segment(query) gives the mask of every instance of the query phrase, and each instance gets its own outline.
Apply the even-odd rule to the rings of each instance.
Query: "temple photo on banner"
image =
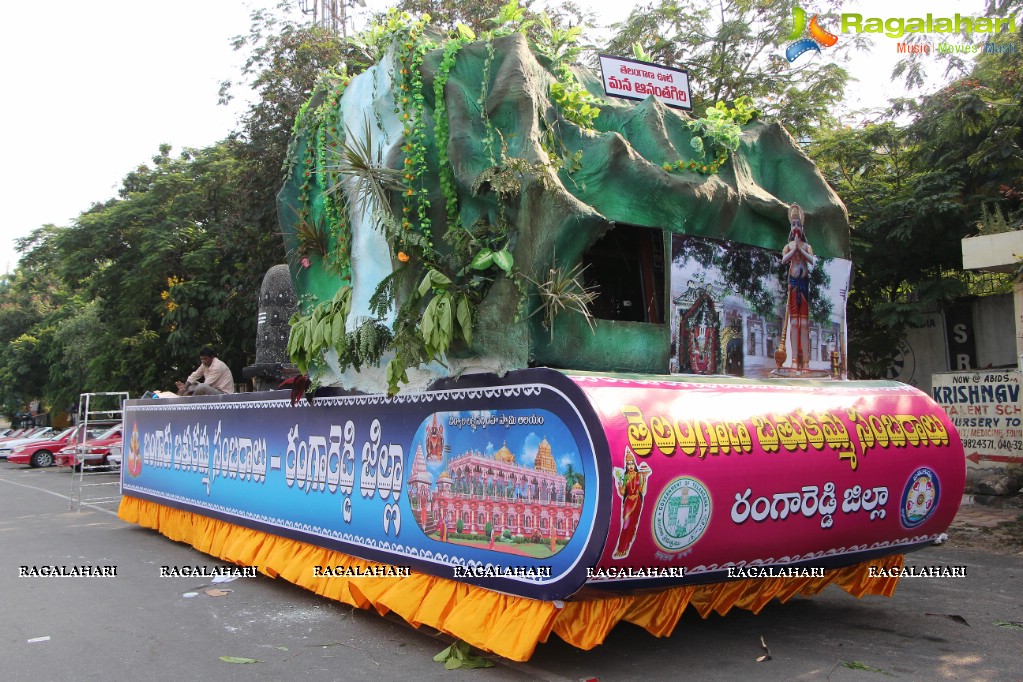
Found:
[[[582,465],[574,437],[557,416],[545,410],[476,411],[435,413],[421,424],[416,434],[412,467],[408,481],[408,495],[414,519],[425,535],[436,541],[540,559],[555,555],[572,537],[579,524],[584,497]]]
[[[836,376],[844,365],[846,299],[852,266],[849,260],[814,257],[799,234],[791,240],[784,251],[774,251],[745,244],[673,234],[670,285],[671,337],[670,372],[685,374],[726,374],[736,376],[763,378],[782,372],[803,372],[815,376]],[[791,257],[783,261],[783,255],[793,251],[793,242],[800,246],[797,266]]]

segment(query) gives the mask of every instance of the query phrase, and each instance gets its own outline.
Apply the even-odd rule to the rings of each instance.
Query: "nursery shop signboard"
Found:
[[[1021,372],[1015,371],[998,371],[985,370],[933,374],[932,396],[945,410],[960,433],[968,462],[981,466],[1023,464],[1023,404],[1020,399]]]

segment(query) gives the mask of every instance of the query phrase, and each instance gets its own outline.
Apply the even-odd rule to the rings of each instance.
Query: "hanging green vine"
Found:
[[[315,256],[322,267],[336,274],[344,281],[351,281],[351,267],[349,249],[351,234],[343,199],[327,190],[338,181],[340,175],[329,170],[331,154],[343,140],[339,104],[350,79],[343,66],[340,71],[329,70],[318,78],[316,90],[323,93],[322,102],[311,110],[312,99],[301,107],[294,126],[295,134],[307,131],[306,142],[301,155],[301,182],[299,189],[296,232],[299,239],[299,267],[311,267],[310,256]],[[317,197],[323,202],[323,216],[314,219],[314,205]],[[334,249],[329,253],[326,247],[329,236],[334,239]],[[293,155],[288,161],[289,167],[297,162]]]
[[[477,104],[486,133],[483,137],[483,147],[487,157],[491,164],[496,164],[494,149],[494,129],[489,116],[488,105],[490,72],[495,54],[493,33],[487,33],[484,37],[487,53],[483,64],[480,95],[477,100]]]
[[[449,120],[447,114],[445,95],[445,87],[449,79],[450,73],[455,64],[458,52],[467,44],[475,39],[474,33],[461,23],[457,25],[458,35],[445,43],[443,55],[434,83],[434,95],[435,105],[434,112],[436,145],[438,154],[439,180],[442,193],[445,199],[445,214],[450,228],[460,225],[460,217],[454,171],[451,165],[447,150],[449,138]]]
[[[423,37],[423,29],[429,20],[429,14],[416,21],[411,21],[407,14],[402,14],[405,23],[394,32],[397,43],[397,77],[398,89],[394,91],[395,106],[394,113],[399,116],[403,126],[405,161],[402,226],[402,230],[410,230],[414,224],[419,233],[427,237],[428,243],[432,246],[429,192],[426,185],[427,171],[426,149],[428,141],[424,111],[424,100],[422,76],[422,65],[425,52],[436,45]]]
[[[402,124],[404,161],[396,183],[402,196],[400,218],[391,217],[385,193],[390,187],[389,170],[375,166],[368,124],[363,142],[346,142],[340,129],[333,141],[340,147],[331,166],[329,153],[322,158],[313,150],[304,155],[303,205],[316,189],[315,168],[330,169],[330,188],[338,188],[338,179],[345,176],[358,194],[377,194],[380,224],[391,246],[396,268],[379,286],[370,303],[378,319],[365,320],[353,332],[344,332],[344,324],[351,312],[351,288],[343,287],[331,302],[322,303],[306,314],[293,317],[289,352],[299,369],[317,376],[323,371],[323,353],[334,347],[341,369],[378,363],[386,349],[395,353],[387,368],[389,391],[396,392],[400,382],[407,382],[407,368],[442,359],[457,345],[471,345],[475,310],[498,274],[511,274],[514,261],[508,248],[506,228],[496,229],[484,221],[467,228],[461,227],[454,174],[445,148],[449,132],[443,91],[459,50],[475,37],[462,26],[457,36],[447,43],[433,91],[440,110],[435,110],[433,134],[439,150],[448,224],[445,239],[450,246],[442,253],[435,248],[429,211],[427,150],[430,139],[424,104],[422,65],[425,53],[436,46],[423,34],[428,16],[414,22],[405,14],[390,11],[385,20],[386,31],[396,48],[394,112]],[[330,138],[312,125],[323,109],[302,108],[302,121],[320,149],[331,144]],[[343,192],[332,192],[336,198],[328,220],[347,223],[344,213],[351,208],[342,201]],[[397,311],[392,333],[380,321],[407,290]],[[323,105],[337,109],[339,102],[330,97]],[[381,37],[375,32],[374,45]]]

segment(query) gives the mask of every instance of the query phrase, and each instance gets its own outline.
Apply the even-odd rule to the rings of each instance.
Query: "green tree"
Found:
[[[340,39],[314,26],[304,26],[270,12],[254,13],[252,32],[236,40],[236,48],[250,50],[241,78],[255,88],[258,97],[240,121],[240,133],[206,149],[189,149],[174,157],[166,144],[151,161],[126,174],[117,198],[90,207],[67,227],[42,227],[20,245],[24,255],[14,275],[0,284],[0,380],[0,399],[8,414],[41,395],[62,404],[84,391],[127,390],[133,393],[165,386],[197,365],[196,350],[212,343],[236,373],[252,360],[260,283],[267,268],[285,259],[278,230],[275,201],[294,117],[311,90],[316,74],[338,61]],[[221,95],[225,101],[231,97],[232,83],[224,82]]]
[[[252,13],[249,34],[234,37],[233,48],[246,54],[240,78],[224,80],[220,88],[220,102],[227,104],[238,88],[250,88],[257,96],[242,114],[236,139],[236,157],[246,169],[236,188],[244,220],[255,228],[250,238],[257,237],[260,248],[277,250],[277,262],[284,262],[283,246],[279,237],[275,198],[283,183],[285,161],[294,123],[300,108],[307,100],[320,73],[343,62],[357,62],[358,51],[353,49],[343,54],[341,37],[296,15],[296,2],[283,2],[274,10],[260,9]]]
[[[835,112],[842,100],[849,77],[847,70],[834,61],[865,45],[861,37],[845,33],[837,45],[827,50],[827,59],[804,57],[790,65],[784,56],[787,37],[792,28],[792,8],[799,4],[811,15],[821,3],[794,2],[790,0],[775,2],[751,2],[747,0],[660,0],[635,8],[624,22],[613,26],[616,34],[604,51],[628,57],[638,51],[644,60],[689,70],[695,115],[699,115],[719,101],[732,101],[741,96],[750,96],[767,117],[780,121],[799,140],[820,128],[833,125]],[[822,17],[836,17],[826,11],[839,5],[827,2],[821,10]]]
[[[912,91],[921,89],[940,71],[946,82],[967,78],[977,63],[971,58],[976,52],[945,51],[941,53],[935,49],[935,43],[943,41],[934,41],[930,35],[909,33],[901,39],[909,44],[930,46],[926,51],[908,53],[893,67],[892,80],[901,79],[906,88]],[[971,46],[983,55],[1000,54],[1019,56],[1019,41],[1012,32],[996,34],[965,31],[954,36],[956,44]],[[1014,18],[1023,12],[1023,0],[973,0],[969,2],[963,2],[955,10],[963,16],[983,16],[991,18]],[[989,43],[1006,46],[1006,53],[997,53],[987,49]]]
[[[84,302],[77,297],[66,306],[63,318],[56,324],[53,334],[53,343],[47,359],[49,363],[49,380],[43,395],[47,403],[61,409],[77,405],[80,393],[89,391],[95,384],[90,378],[97,373],[93,363],[102,362],[108,339],[104,329],[100,300]],[[112,381],[106,388],[118,390]]]
[[[459,2],[455,0],[400,0],[393,5],[394,9],[415,16],[427,14],[431,17],[430,25],[441,30],[452,31],[460,23],[468,27],[478,36],[496,27],[495,18],[499,17],[508,0],[478,0],[474,2]],[[517,4],[522,13],[522,21],[531,23],[528,35],[538,39],[543,29],[540,23],[540,14],[547,14],[555,28],[566,28],[570,27],[593,28],[597,18],[593,11],[571,0],[566,0],[540,9],[533,0],[526,0]]]
[[[961,239],[977,232],[977,224],[993,211],[1006,216],[1008,225],[1020,225],[1023,178],[1023,78],[1019,51],[979,55],[969,74],[922,98],[896,102],[887,119],[860,126],[819,133],[810,151],[848,207],[853,228],[853,257],[856,273],[849,299],[850,351],[860,376],[883,376],[896,343],[908,327],[967,293],[973,277],[962,271]],[[911,124],[900,124],[892,119],[909,114]]]
[[[908,325],[922,321],[925,315],[960,296],[964,291],[961,280],[946,275],[961,267],[959,240],[966,234],[961,202],[961,182],[947,169],[925,166],[909,130],[890,121],[857,128],[848,128],[820,134],[810,150],[849,209],[853,235],[852,242],[854,279],[848,302],[851,366],[861,378],[883,376],[896,344]]]
[[[0,362],[10,385],[29,386],[21,375],[30,357],[44,356],[48,367],[48,383],[31,389],[62,405],[85,391],[126,390],[134,394],[169,385],[197,365],[197,350],[211,344],[236,373],[251,360],[254,348],[258,295],[263,273],[282,256],[279,239],[246,220],[246,200],[240,188],[248,171],[239,157],[239,143],[230,140],[204,149],[186,150],[174,158],[165,144],[149,165],[140,166],[126,176],[118,198],[93,206],[66,228],[43,227],[19,245],[24,255],[16,277],[2,295],[43,298],[38,288],[51,281],[53,292],[76,291],[74,297],[63,293],[44,311],[20,304],[18,315],[10,318],[10,340],[21,339]]]
[[[69,297],[66,289],[44,259],[23,259],[14,273],[0,280],[0,409],[9,416],[21,411],[34,399],[46,399],[51,373],[48,360],[53,350],[55,327],[64,313],[64,307]],[[44,241],[58,229],[49,224],[34,231],[32,235],[17,242],[20,251],[36,241]]]
[[[392,5],[394,9],[415,16],[427,14],[431,17],[430,25],[447,31],[453,30],[459,22],[466,25],[478,35],[494,27],[490,20],[498,15],[506,0],[480,0],[470,3],[453,0],[400,0]],[[529,16],[535,18],[536,14],[532,10],[533,0],[518,3]],[[376,18],[382,18],[382,14]]]

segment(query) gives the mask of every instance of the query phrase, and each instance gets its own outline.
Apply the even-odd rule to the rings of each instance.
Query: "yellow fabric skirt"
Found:
[[[552,632],[573,646],[588,650],[602,643],[613,627],[622,620],[638,625],[657,637],[670,636],[686,608],[693,607],[704,619],[714,612],[724,616],[733,606],[757,613],[774,597],[784,602],[796,595],[813,596],[832,583],[858,598],[867,594],[892,596],[899,578],[870,577],[870,566],[888,570],[902,567],[902,555],[879,558],[828,572],[821,578],[756,578],[704,585],[676,587],[637,595],[611,595],[571,602],[547,602],[509,595],[447,579],[414,572],[408,577],[323,577],[314,575],[314,567],[371,567],[380,565],[338,552],[124,495],[118,512],[122,520],[156,530],[171,539],[189,544],[199,551],[238,565],[256,567],[259,572],[270,577],[280,577],[327,598],[383,614],[393,612],[415,627],[425,624],[481,649],[515,661],[528,661],[538,643],[545,642]]]

